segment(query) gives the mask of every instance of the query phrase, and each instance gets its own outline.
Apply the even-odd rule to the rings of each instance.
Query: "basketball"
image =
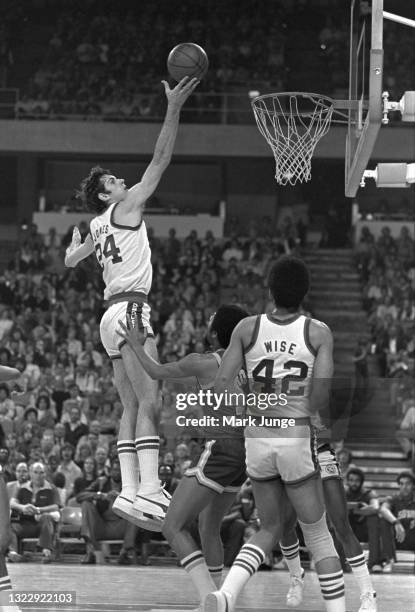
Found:
[[[200,80],[204,77],[207,71],[209,63],[207,55],[203,48],[194,43],[181,43],[173,48],[168,55],[167,64],[169,75],[178,82],[182,79],[187,76],[191,78],[195,77]]]

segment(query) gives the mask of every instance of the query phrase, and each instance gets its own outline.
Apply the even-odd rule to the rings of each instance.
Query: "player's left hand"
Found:
[[[189,97],[200,82],[197,78],[190,78],[186,76],[172,89],[170,87],[167,81],[162,81],[163,86],[164,84],[165,92],[169,106],[174,107],[181,108],[188,97]]]
[[[71,252],[81,245],[82,240],[80,232],[77,226],[75,226],[73,230],[71,242],[67,249],[67,253]]]
[[[120,326],[120,330],[116,330],[118,335],[124,339],[127,343],[132,348],[138,344],[140,345],[144,345],[146,338],[144,331],[138,327],[134,327],[132,321],[131,317],[128,313],[126,316],[126,325],[122,320],[117,320]]]

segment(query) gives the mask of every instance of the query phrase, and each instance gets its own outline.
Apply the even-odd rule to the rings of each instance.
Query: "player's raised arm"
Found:
[[[133,186],[130,190],[130,196],[125,203],[125,212],[131,212],[135,208],[143,206],[145,202],[154,192],[160,180],[163,173],[169,164],[171,159],[176,139],[178,128],[181,108],[187,99],[195,89],[199,82],[196,78],[190,79],[185,76],[172,90],[166,81],[162,81],[168,102],[166,114],[162,128],[155,146],[153,157],[140,182]]]
[[[220,367],[215,380],[214,386],[215,392],[220,393],[232,388],[235,380],[244,363],[244,348],[248,346],[255,324],[255,317],[248,317],[240,322],[235,328],[232,334],[230,343],[223,356]]]
[[[65,258],[64,262],[66,267],[75,267],[79,262],[87,257],[94,252],[94,246],[92,238],[89,233],[83,244],[81,241],[81,236],[79,231],[76,226],[73,231],[71,243],[68,247],[66,251]]]
[[[119,319],[120,330],[117,330],[117,334],[127,342],[134,352],[149,376],[155,380],[180,379],[192,377],[196,377],[199,379],[213,379],[217,370],[217,361],[212,355],[195,353],[186,356],[176,362],[161,364],[154,359],[145,351],[144,346],[145,337],[142,331],[137,328],[132,326],[130,316],[127,314],[127,326]]]
[[[310,398],[310,412],[313,414],[319,413],[324,423],[327,414],[327,410],[329,405],[331,384],[334,369],[333,352],[333,337],[331,331],[327,325],[319,321],[312,320],[310,327],[310,341],[316,352],[316,356],[313,369],[313,377]]]

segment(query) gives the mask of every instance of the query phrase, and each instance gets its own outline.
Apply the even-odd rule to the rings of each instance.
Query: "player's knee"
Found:
[[[324,512],[321,518],[317,521],[313,523],[305,523],[299,521],[304,537],[305,542],[307,547],[311,553],[315,562],[316,563],[328,558],[339,558],[335,548],[333,540],[328,529],[326,518],[326,513]]]
[[[167,515],[162,527],[162,532],[165,538],[170,542],[174,539],[175,535],[183,529],[185,525],[185,522],[181,516],[179,514],[171,516]]]

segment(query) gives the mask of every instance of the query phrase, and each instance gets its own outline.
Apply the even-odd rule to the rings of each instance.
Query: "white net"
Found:
[[[329,98],[317,94],[294,92],[271,94],[257,97],[251,102],[258,128],[272,149],[276,164],[275,178],[280,185],[293,185],[299,182],[308,182],[311,178],[311,158],[317,143],[327,132],[330,126],[333,109],[333,101]]]

